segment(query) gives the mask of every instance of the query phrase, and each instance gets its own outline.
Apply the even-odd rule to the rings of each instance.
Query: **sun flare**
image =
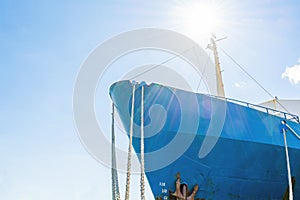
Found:
[[[176,5],[173,10],[173,16],[176,20],[176,24],[182,28],[184,32],[188,33],[189,35],[196,36],[207,36],[214,32],[217,32],[221,28],[223,11],[217,4],[210,3],[206,3],[197,1],[198,2],[189,2],[188,4]]]

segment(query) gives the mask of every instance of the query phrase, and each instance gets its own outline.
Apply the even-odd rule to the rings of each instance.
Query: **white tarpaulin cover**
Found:
[[[300,100],[295,100],[297,99],[291,100],[286,99],[284,100],[279,99],[275,100],[271,100],[260,104],[261,105],[270,108],[285,112],[293,114],[300,116]]]

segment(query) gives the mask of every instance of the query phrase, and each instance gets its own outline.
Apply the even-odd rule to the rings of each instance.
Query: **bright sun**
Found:
[[[176,21],[175,23],[179,25],[184,31],[193,36],[207,36],[214,32],[218,32],[222,23],[222,9],[217,5],[212,3],[198,2],[200,1],[194,2],[190,2],[189,0],[188,4],[176,5],[172,12],[173,17],[175,17]]]

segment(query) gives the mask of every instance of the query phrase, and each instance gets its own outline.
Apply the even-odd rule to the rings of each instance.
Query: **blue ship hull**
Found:
[[[181,180],[188,185],[189,190],[193,190],[193,185],[198,184],[199,188],[195,198],[214,199],[282,199],[288,185],[286,160],[281,120],[285,120],[296,132],[300,133],[300,127],[299,123],[287,120],[285,114],[281,117],[269,114],[267,109],[259,111],[251,106],[233,102],[203,94],[197,94],[155,84],[145,85],[144,108],[145,122],[145,170],[154,198],[169,199],[169,191],[175,192],[176,173],[180,172]],[[111,85],[110,94],[119,114],[125,129],[129,133],[132,92],[132,83],[128,81],[121,81]],[[300,142],[291,132],[287,131],[287,137],[292,175],[296,180],[300,180]],[[140,140],[139,136],[141,88],[141,84],[137,84],[135,92],[134,133],[133,146],[139,158],[140,148]],[[296,183],[294,187],[294,199],[300,199],[300,184]]]

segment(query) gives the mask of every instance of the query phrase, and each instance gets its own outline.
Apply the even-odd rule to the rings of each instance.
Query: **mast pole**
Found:
[[[225,97],[224,85],[223,83],[221,71],[219,59],[216,43],[216,37],[212,32],[211,39],[211,45],[210,43],[209,48],[213,51],[214,55],[215,67],[216,71],[217,87],[217,95],[221,97]]]

